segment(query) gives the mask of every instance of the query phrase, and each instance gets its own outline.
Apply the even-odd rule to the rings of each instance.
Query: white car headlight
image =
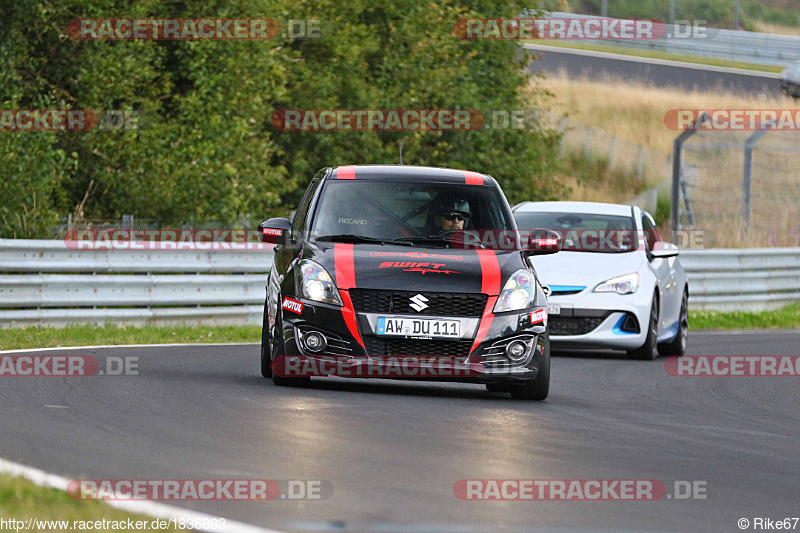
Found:
[[[533,303],[536,291],[535,286],[535,280],[532,273],[524,269],[520,269],[511,276],[505,285],[498,298],[493,311],[495,313],[520,310],[530,307]]]
[[[636,273],[629,274],[613,278],[599,284],[594,290],[594,292],[614,292],[622,295],[635,293],[639,287],[639,275]]]
[[[325,269],[314,261],[306,260],[301,260],[296,271],[296,281],[299,286],[302,296],[310,300],[342,306],[343,305],[340,295],[336,286],[331,277]]]

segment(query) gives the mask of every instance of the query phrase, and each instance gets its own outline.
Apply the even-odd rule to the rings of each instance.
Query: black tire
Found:
[[[550,373],[550,352],[549,333],[546,333],[544,345],[544,356],[543,363],[534,379],[521,382],[509,382],[509,388],[512,398],[520,400],[530,400],[541,401],[546,399],[549,393]]]
[[[261,373],[264,378],[272,378],[269,328],[267,308],[268,304],[268,298],[265,303],[264,314],[262,326],[261,355]]]
[[[275,327],[272,333],[270,355],[278,356],[285,354],[284,346],[283,342],[282,325],[280,321],[280,309],[276,316]],[[281,376],[272,371],[272,379],[274,384],[278,386],[298,387],[307,386],[310,382],[310,377],[291,377]]]
[[[677,334],[675,338],[671,343],[658,344],[658,351],[660,355],[669,356],[681,356],[685,354],[688,342],[688,291],[685,290],[682,297],[679,319],[679,325]]]
[[[650,315],[646,340],[642,346],[634,350],[628,350],[628,355],[631,359],[642,360],[655,360],[658,354],[657,341],[659,317],[659,302],[658,297],[654,295],[651,306]]]

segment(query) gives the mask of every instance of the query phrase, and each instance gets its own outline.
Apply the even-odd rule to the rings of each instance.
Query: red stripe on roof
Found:
[[[337,167],[336,173],[337,179],[355,179],[356,175],[356,165],[351,165],[347,166],[343,166]]]
[[[468,171],[464,171],[465,179],[465,184],[472,185],[484,185],[484,178],[480,173]]]

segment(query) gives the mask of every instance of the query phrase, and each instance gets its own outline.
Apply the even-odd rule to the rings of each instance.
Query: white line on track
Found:
[[[43,348],[19,349],[0,351],[0,354],[25,353],[43,352],[50,351],[77,350],[99,349],[118,348],[152,348],[173,347],[222,346],[246,346],[251,345],[255,346],[261,344],[257,342],[249,343],[195,343],[151,344],[112,345],[78,346],[66,346]]]
[[[742,75],[762,78],[781,79],[781,75],[777,73],[744,69],[701,64],[651,58],[621,54],[577,49],[526,43],[521,46],[526,49],[570,54],[650,64],[677,67],[698,70]]]
[[[198,521],[216,519],[218,524],[221,517],[187,510],[155,502],[154,501],[105,501],[109,506],[129,512],[149,515],[161,519],[191,520]],[[52,488],[66,492],[70,481],[66,478],[37,469],[16,463],[0,458],[0,473],[27,479],[37,485]],[[199,531],[227,533],[235,532],[248,533],[282,533],[277,531],[230,520],[225,518],[225,527],[199,529]]]

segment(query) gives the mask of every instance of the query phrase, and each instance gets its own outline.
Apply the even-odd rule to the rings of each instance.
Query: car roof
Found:
[[[620,216],[632,216],[632,205],[589,202],[560,201],[546,202],[534,202],[528,201],[517,205],[513,209],[513,213],[545,212],[581,213]]]
[[[490,185],[496,182],[490,176],[475,172],[448,168],[407,165],[350,165],[331,168],[325,175],[326,179],[406,180],[411,179],[423,181],[450,182],[454,183],[478,185]]]

